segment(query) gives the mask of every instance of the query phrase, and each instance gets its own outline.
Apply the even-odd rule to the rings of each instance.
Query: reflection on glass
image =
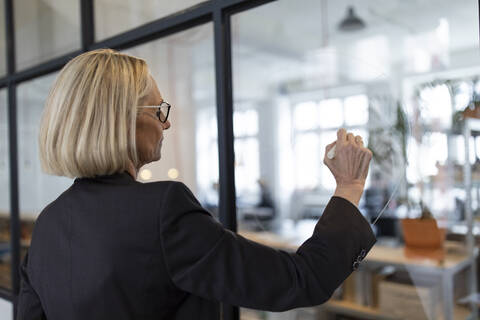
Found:
[[[347,9],[347,5],[332,1],[302,1],[301,8],[286,0],[280,0],[232,16],[234,112],[242,112],[246,103],[258,113],[258,134],[252,135],[258,146],[258,157],[244,146],[245,122],[234,120],[235,160],[251,167],[235,167],[237,192],[239,233],[278,249],[292,251],[312,234],[313,228],[333,193],[337,183],[323,162],[325,146],[334,141],[339,126],[361,136],[373,155],[359,210],[371,222],[378,241],[362,263],[363,273],[355,273],[343,283],[324,306],[274,313],[242,309],[241,317],[245,319],[295,319],[338,318],[364,309],[366,318],[394,316],[401,319],[456,319],[477,318],[472,312],[479,301],[474,294],[478,270],[471,273],[474,250],[465,244],[474,239],[467,232],[471,226],[475,235],[480,234],[480,136],[478,130],[473,131],[466,151],[462,132],[464,117],[480,118],[480,83],[476,36],[468,24],[475,24],[478,18],[474,4],[461,0],[455,7],[439,5],[438,1],[425,1],[415,7],[404,2],[373,7],[357,2],[355,9],[368,26],[364,30],[349,33],[338,30],[337,26]],[[245,186],[245,172],[258,172],[260,182]],[[464,175],[465,158],[468,151],[472,175]],[[419,27],[414,29],[398,25],[398,21],[408,21]],[[470,205],[474,215],[473,223],[467,219]],[[408,306],[399,296],[408,297]],[[429,12],[420,17],[415,12]]]
[[[176,180],[184,182],[197,197],[204,207],[215,213],[218,206],[218,150],[216,118],[216,109],[213,54],[213,28],[211,24],[206,24],[184,32],[123,51],[127,53],[145,59],[157,84],[163,98],[172,105],[169,117],[172,126],[164,132],[165,138],[163,142],[161,160],[145,165],[139,175],[140,181],[145,182],[164,180]],[[148,176],[141,173],[146,170],[150,170]]]
[[[122,1],[121,2],[110,0],[94,0],[95,8],[95,22],[96,40],[99,41],[152,21],[181,11],[205,1],[206,0],[183,0],[167,1],[143,0],[140,2],[134,0]]]
[[[74,50],[80,48],[81,35],[80,20],[80,2],[76,0],[19,0],[14,2],[14,8],[16,59],[18,69],[24,69]]]
[[[5,88],[0,91],[0,287],[11,290],[12,286],[11,279],[11,275],[10,234],[10,185],[9,152],[7,98],[7,93]]]
[[[50,175],[44,173],[41,169],[38,153],[38,137],[41,115],[43,111],[46,98],[57,74],[50,74],[18,85],[17,113],[18,151],[19,185],[19,202],[21,229],[22,259],[26,249],[29,245],[35,221],[40,213],[48,204],[54,200],[72,184],[73,180],[69,178]]]

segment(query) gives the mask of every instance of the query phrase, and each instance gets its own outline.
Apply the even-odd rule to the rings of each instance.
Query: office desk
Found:
[[[457,242],[445,241],[445,255],[443,261],[419,257],[415,258],[406,256],[404,246],[388,246],[377,243],[370,251],[361,264],[357,272],[360,276],[358,280],[361,288],[365,288],[365,292],[371,292],[369,287],[371,274],[380,267],[391,266],[401,270],[406,270],[412,278],[425,276],[438,278],[441,282],[444,319],[449,320],[454,319],[454,311],[455,307],[454,294],[454,276],[459,272],[470,266],[473,258],[468,255],[465,251],[462,244]],[[294,253],[301,243],[296,238],[286,238],[270,232],[260,232],[244,231],[242,230],[237,233],[246,238],[274,248],[280,249]],[[378,309],[371,308],[372,316],[368,319],[375,319],[382,316],[378,314]],[[335,308],[342,307],[337,301],[330,304],[335,304]],[[478,254],[478,249],[475,253],[475,258]],[[369,300],[368,296],[363,300]]]

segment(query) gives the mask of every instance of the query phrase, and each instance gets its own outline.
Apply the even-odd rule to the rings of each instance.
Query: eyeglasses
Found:
[[[169,113],[171,106],[170,104],[164,101],[159,105],[155,106],[138,106],[141,108],[154,108],[159,109],[156,111],[156,115],[160,122],[164,123],[167,121]]]

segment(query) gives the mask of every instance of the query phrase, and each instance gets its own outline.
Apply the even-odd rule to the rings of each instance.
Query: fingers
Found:
[[[347,143],[363,148],[364,146],[363,138],[362,137],[358,135],[356,136],[352,133],[351,132],[347,132],[344,128],[340,128],[337,132],[337,141],[335,141],[340,145],[344,145]],[[326,146],[326,152],[328,152],[335,143],[335,142],[330,144]]]
[[[364,153],[363,152],[361,161],[360,165],[360,169],[361,168],[363,173],[362,176],[363,179],[366,179],[369,169],[369,165],[372,158],[372,152],[368,149],[366,149]]]
[[[340,128],[337,132],[337,141],[341,143],[342,144],[346,143],[347,140],[346,137],[347,134],[345,129],[344,128]]]
[[[355,142],[358,146],[362,147],[364,146],[362,137],[357,135],[356,137],[355,135]]]
[[[330,169],[338,185],[358,184],[360,182],[364,183],[368,174],[370,161],[372,157],[372,152],[367,148],[363,146],[363,140],[361,136],[348,132],[343,127],[337,131],[337,140],[327,145],[325,148],[324,164]],[[330,153],[333,153],[335,151],[333,158]]]
[[[356,144],[355,142],[355,138],[353,134],[352,133],[348,133],[347,136],[347,142],[348,142],[355,145]]]

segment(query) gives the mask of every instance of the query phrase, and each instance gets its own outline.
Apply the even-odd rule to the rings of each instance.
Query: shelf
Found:
[[[360,318],[362,319],[377,320],[400,320],[400,318],[382,314],[378,308],[369,307],[360,305],[356,303],[348,301],[331,300],[326,303],[322,306],[329,312]],[[471,314],[471,310],[467,307],[456,305],[454,307],[454,319],[467,319]]]
[[[445,181],[441,181],[439,182],[428,180],[430,181],[425,181],[424,184],[430,187],[437,188],[445,188],[445,186],[441,184]],[[447,186],[453,187],[454,188],[465,189],[465,184],[462,182],[456,182],[452,183],[447,183]],[[473,188],[474,187],[480,187],[480,181],[478,180],[476,180],[471,182]],[[439,186],[434,186],[437,185]]]
[[[324,307],[327,311],[363,319],[384,320],[398,320],[401,318],[392,317],[381,313],[379,309],[371,307],[359,305],[353,302],[347,301],[331,300],[324,304]]]

